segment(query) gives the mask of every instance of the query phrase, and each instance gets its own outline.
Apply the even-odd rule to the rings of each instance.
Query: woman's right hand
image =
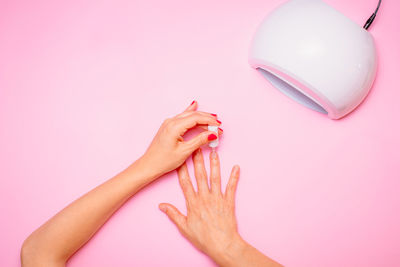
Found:
[[[165,120],[158,131],[149,147],[143,156],[139,160],[140,164],[151,179],[155,179],[160,176],[181,166],[192,153],[201,146],[204,145],[217,138],[214,132],[208,131],[207,126],[210,125],[215,125],[219,126],[222,123],[217,119],[217,115],[205,112],[197,111],[198,102],[193,101],[189,107],[183,112],[171,118]],[[206,130],[192,139],[184,142],[183,136],[187,131],[195,127],[199,127]],[[219,129],[218,135],[222,135],[222,129]]]

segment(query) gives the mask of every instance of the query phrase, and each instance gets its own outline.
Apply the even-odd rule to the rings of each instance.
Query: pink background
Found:
[[[218,113],[225,133],[220,149],[225,184],[232,165],[239,163],[243,169],[237,195],[237,214],[240,232],[244,238],[271,257],[288,266],[400,266],[400,179],[399,72],[400,68],[399,1],[385,0],[375,23],[370,30],[376,40],[379,57],[378,75],[373,89],[363,104],[354,112],[340,121],[333,121],[290,100],[275,89],[247,64],[247,54],[252,35],[264,17],[283,0],[224,1],[149,0],[143,1],[114,0],[104,1],[30,1],[0,0],[0,266],[19,266],[19,248],[25,238],[37,227],[73,200],[117,173],[143,153],[163,119],[182,111],[194,99],[199,100],[201,110]],[[211,261],[192,247],[158,209],[158,202],[171,202],[184,211],[184,199],[179,188],[176,173],[164,177],[138,194],[116,213],[91,241],[70,260],[69,266],[214,266]],[[329,3],[361,25],[372,12],[377,0],[330,0]]]

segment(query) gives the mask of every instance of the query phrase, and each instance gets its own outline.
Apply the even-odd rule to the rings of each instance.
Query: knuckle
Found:
[[[234,185],[235,184],[231,183],[227,186],[227,190],[229,191],[233,191],[234,189]]]
[[[183,188],[183,189],[186,193],[189,189],[190,183],[189,185],[189,180],[186,178],[182,178],[182,181],[181,181]]]
[[[198,120],[202,117],[201,116],[199,113],[195,112],[194,111],[191,115],[192,118],[197,121]]]
[[[170,119],[166,124],[166,126],[165,124],[167,130],[171,130],[175,127],[176,123],[176,121],[172,119]]]
[[[215,177],[211,179],[211,181],[212,185],[217,186],[219,185],[219,181],[218,178]]]
[[[201,140],[203,143],[207,143],[208,141],[208,137],[209,133],[206,133],[206,132],[202,135]]]
[[[167,126],[172,120],[171,118],[168,118],[164,120],[162,124],[163,126]]]

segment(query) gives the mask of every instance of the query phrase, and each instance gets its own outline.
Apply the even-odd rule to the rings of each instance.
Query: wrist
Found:
[[[239,261],[239,259],[246,249],[248,245],[238,234],[236,234],[232,241],[223,248],[221,248],[222,250],[218,252],[210,257],[220,266],[240,266]]]
[[[140,175],[135,175],[138,176],[146,183],[150,183],[160,177],[163,174],[156,170],[156,169],[146,157],[144,154],[143,156],[138,159],[127,168],[128,173],[129,172],[134,172]]]

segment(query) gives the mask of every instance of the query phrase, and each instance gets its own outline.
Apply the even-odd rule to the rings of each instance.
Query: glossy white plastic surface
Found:
[[[326,114],[333,119],[338,119],[346,115],[359,105],[368,93],[373,83],[375,77],[377,64],[376,50],[373,38],[370,33],[338,11],[321,0],[290,0],[279,7],[266,17],[259,27],[254,37],[250,52],[249,63],[258,70],[276,87],[297,101],[309,107]]]
[[[216,140],[212,140],[208,145],[212,148],[216,148],[217,147],[219,143],[218,130],[218,126],[209,125],[208,127],[208,131],[211,131],[215,133],[215,134],[218,138]]]

